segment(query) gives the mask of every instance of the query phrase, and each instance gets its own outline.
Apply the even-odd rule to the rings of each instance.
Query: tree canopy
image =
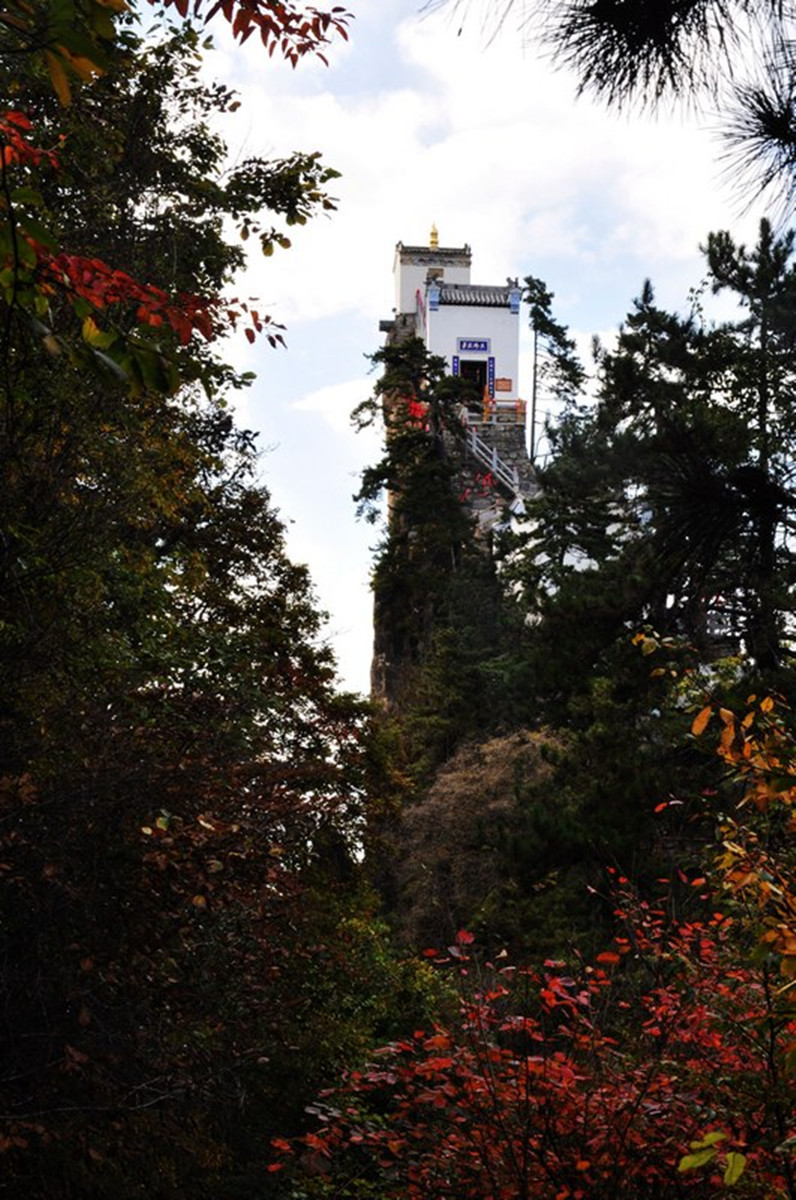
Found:
[[[57,65],[79,51],[46,24],[26,29],[33,10],[7,14],[6,36],[28,41],[0,48],[1,86],[16,105],[3,122],[0,428],[0,834],[3,898],[0,932],[3,1001],[0,1141],[5,1189],[39,1196],[246,1195],[263,1186],[268,1132],[296,1119],[323,1079],[393,1019],[372,979],[417,1011],[424,1005],[423,984],[391,957],[359,870],[370,772],[366,706],[340,691],[307,570],[287,558],[283,525],[261,480],[255,436],[237,426],[231,406],[236,390],[252,382],[220,357],[217,335],[239,322],[277,342],[278,326],[228,295],[247,245],[288,246],[285,229],[334,204],[325,187],[335,174],[312,153],[228,163],[228,149],[212,127],[213,113],[236,104],[227,87],[204,82],[200,34],[189,26],[152,28],[145,39],[101,21],[102,6],[67,6],[76,26],[98,21],[102,71],[77,64],[66,96]],[[289,25],[292,6],[249,6]],[[319,44],[311,22],[300,38]]]
[[[613,347],[597,352],[597,403],[570,401],[560,422],[550,428],[551,456],[540,472],[541,496],[531,507],[533,523],[524,552],[510,555],[508,570],[525,590],[525,604],[550,628],[564,628],[589,611],[576,651],[582,666],[633,621],[690,639],[707,656],[745,649],[761,670],[781,666],[790,654],[789,595],[792,575],[790,466],[793,452],[791,423],[794,280],[792,236],[776,237],[764,220],[754,249],[738,246],[726,231],[709,235],[705,248],[708,287],[733,294],[740,309],[738,318],[710,325],[696,309],[685,317],[658,309],[651,285],[646,282]]]

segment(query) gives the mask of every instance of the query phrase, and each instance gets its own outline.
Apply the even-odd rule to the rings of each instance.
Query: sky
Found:
[[[689,291],[705,276],[699,246],[710,230],[730,229],[737,239],[753,244],[762,209],[741,210],[741,201],[721,171],[715,114],[618,115],[577,94],[573,76],[553,69],[519,27],[523,1],[519,0],[497,34],[480,15],[494,7],[485,0],[472,0],[464,20],[454,7],[426,13],[421,0],[351,0],[350,40],[330,47],[327,66],[306,59],[295,69],[267,56],[254,38],[241,48],[214,26],[217,47],[208,58],[208,73],[237,88],[242,107],[223,126],[233,157],[318,151],[342,175],[329,186],[338,210],[289,231],[293,246],[267,259],[253,256],[237,290],[286,326],[286,349],[231,341],[226,354],[237,367],[256,372],[257,380],[236,406],[240,424],[259,432],[262,477],[288,529],[288,548],[293,560],[308,563],[346,688],[367,693],[372,636],[369,573],[380,530],[356,520],[353,500],[359,472],[380,453],[376,433],[355,434],[349,419],[353,407],[369,395],[374,380],[368,357],[380,346],[379,320],[390,317],[394,302],[392,271],[395,243],[427,244],[432,223],[438,227],[441,246],[472,246],[472,281],[503,285],[508,276],[540,277],[554,293],[553,311],[588,356],[593,334],[610,340],[648,277],[662,306],[687,312]],[[520,382],[529,395],[530,334],[522,328]]]

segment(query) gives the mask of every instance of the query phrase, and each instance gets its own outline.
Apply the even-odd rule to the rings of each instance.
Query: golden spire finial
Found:
[[[438,235],[438,231],[436,225],[432,224],[430,233],[430,237],[429,242],[430,248],[438,248],[439,242]]]

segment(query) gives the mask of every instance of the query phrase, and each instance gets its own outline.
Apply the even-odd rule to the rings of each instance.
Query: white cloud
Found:
[[[311,392],[294,403],[292,407],[297,411],[313,413],[320,416],[334,434],[347,439],[353,436],[361,448],[357,458],[361,458],[363,453],[372,454],[380,445],[380,435],[374,430],[368,432],[364,430],[359,434],[352,434],[351,416],[352,410],[368,395],[368,389],[363,387],[363,380],[357,379],[329,385]]]

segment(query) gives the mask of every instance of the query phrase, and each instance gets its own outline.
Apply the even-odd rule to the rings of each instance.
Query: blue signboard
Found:
[[[453,376],[458,376],[460,373],[460,360],[458,355],[452,357],[452,372]]]
[[[490,339],[486,338],[459,338],[457,341],[457,348],[460,353],[469,352],[484,353],[488,353],[490,349]]]
[[[487,386],[490,397],[494,398],[495,394],[495,358],[491,355],[488,359],[487,370]]]

